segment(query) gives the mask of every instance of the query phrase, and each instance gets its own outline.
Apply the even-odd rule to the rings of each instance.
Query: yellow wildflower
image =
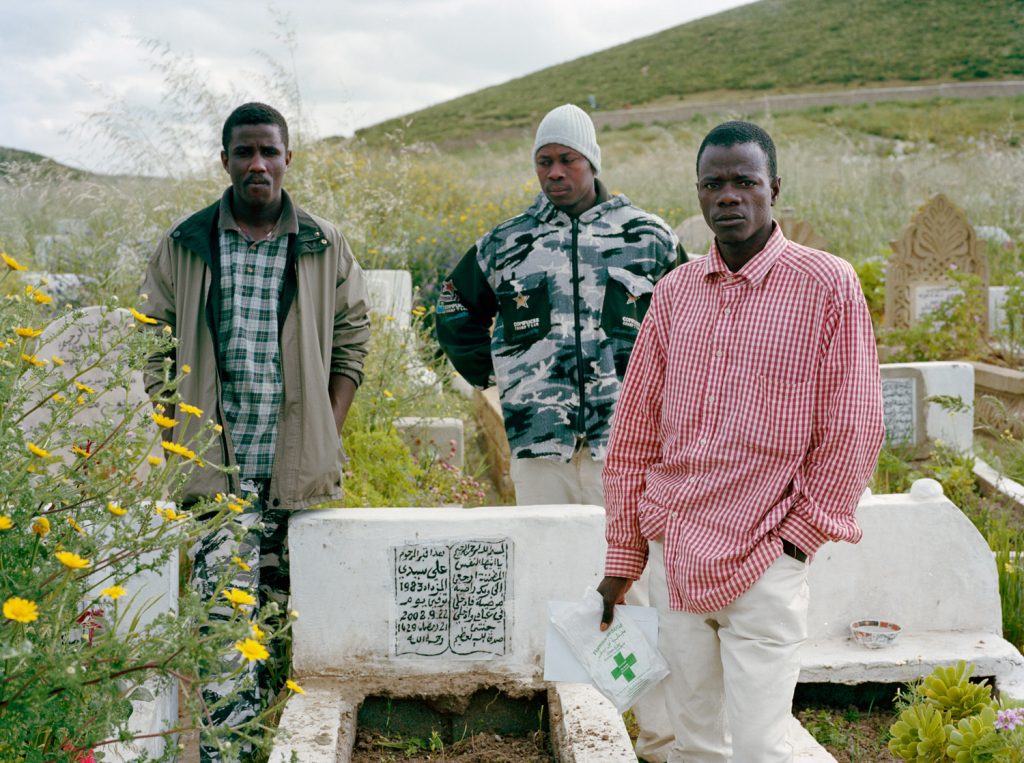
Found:
[[[79,534],[84,535],[85,533],[84,529],[77,523],[75,519],[69,516],[67,519],[68,524]]]
[[[88,458],[92,455],[88,451],[76,445],[72,447],[72,452],[84,458]]]
[[[86,404],[85,398],[81,395],[78,395],[76,399],[76,403],[81,406]]]
[[[195,452],[189,449],[184,445],[177,443],[162,441],[161,445],[165,450],[191,460],[196,458]]]
[[[151,413],[150,415],[156,424],[162,428],[172,428],[178,423],[176,420],[158,413]]]
[[[1004,572],[1008,575],[1014,575],[1016,572],[1016,567],[1013,563],[1008,562],[1004,564]]]
[[[8,530],[13,527],[13,523],[10,517],[6,516],[0,516],[0,531]]]
[[[67,551],[59,551],[54,555],[60,562],[70,569],[82,569],[91,566],[91,561],[81,557],[74,553]]]
[[[134,308],[129,308],[129,310],[136,320],[140,322],[145,324],[149,324],[153,325],[158,323],[158,321],[140,312]]]
[[[127,509],[124,508],[113,502],[108,502],[107,507],[108,512],[116,516],[123,516],[127,514]]]
[[[127,592],[125,588],[119,585],[116,585],[103,589],[100,595],[108,597],[113,600],[116,600],[126,594]]]
[[[190,365],[186,364],[183,364],[181,368],[181,372],[186,375],[190,373],[191,369]]]
[[[251,570],[251,566],[246,563],[238,556],[232,556],[232,562],[238,566],[242,570],[247,572]]]
[[[30,327],[15,327],[14,331],[19,337],[28,338],[32,338],[37,337],[42,334],[42,329],[34,329]]]
[[[185,403],[180,403],[178,408],[181,412],[198,417],[203,416],[203,410],[195,406]]]
[[[215,424],[213,428],[215,432],[215,433],[220,434],[223,430],[222,426],[218,424]]]
[[[43,366],[47,364],[47,360],[41,360],[35,355],[28,355],[24,353],[21,353],[20,358],[25,362],[37,367]]]
[[[54,355],[55,356],[51,356],[51,362],[58,366],[62,366],[65,365],[65,361],[58,356]]]
[[[75,386],[82,392],[90,394],[95,394],[95,390],[89,386],[80,382],[76,381]]]
[[[19,271],[24,271],[28,269],[19,263],[14,258],[7,254],[0,252],[0,257],[10,270]]]
[[[262,641],[266,639],[266,633],[255,623],[250,623],[252,632],[255,639]]]
[[[306,694],[305,690],[301,686],[291,679],[286,679],[286,688],[293,692],[300,694]]]
[[[164,509],[158,508],[155,510],[157,514],[165,518],[169,522],[186,520],[189,515],[176,512],[173,508],[168,508]]]
[[[162,459],[156,456],[151,455],[146,457],[149,464],[153,466],[158,466],[163,463]]]
[[[240,513],[243,511],[243,507],[241,504],[232,502],[227,503],[227,508],[231,511],[235,513]]]
[[[256,604],[256,600],[254,596],[247,592],[237,588],[230,588],[221,593],[234,607],[247,606],[251,606]]]
[[[18,597],[11,597],[6,600],[3,606],[3,614],[7,619],[23,623],[28,623],[38,619],[38,607],[34,602]]]
[[[48,458],[50,455],[50,453],[44,449],[31,442],[27,443],[27,449],[34,455],[41,458]]]
[[[55,393],[51,398],[54,402],[59,403],[66,402],[66,397],[59,393]]]
[[[34,291],[32,296],[35,301],[40,304],[46,305],[51,304],[53,300],[52,296],[46,294],[38,291]]]
[[[36,517],[31,525],[31,529],[37,536],[42,537],[49,533],[50,529],[50,525],[49,520],[45,517]]]
[[[384,388],[383,393],[384,397],[391,399],[393,398],[393,394],[388,390]]]
[[[247,661],[261,661],[265,660],[269,657],[269,653],[263,645],[253,639],[246,639],[243,641],[236,642],[235,647],[243,656]]]

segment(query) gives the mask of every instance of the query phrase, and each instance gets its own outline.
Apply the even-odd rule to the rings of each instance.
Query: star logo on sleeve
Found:
[[[522,308],[526,308],[528,305],[528,301],[529,297],[525,294],[521,292],[518,292],[515,297],[515,301],[517,309]]]
[[[631,293],[627,293],[627,299],[626,303],[629,305],[636,303],[638,299],[638,296]]]

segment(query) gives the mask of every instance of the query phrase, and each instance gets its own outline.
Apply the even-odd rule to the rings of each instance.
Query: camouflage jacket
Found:
[[[505,427],[514,458],[547,457],[567,462],[584,437],[595,459],[603,460],[611,417],[631,351],[656,281],[686,257],[674,233],[662,219],[634,207],[624,195],[610,196],[598,180],[598,203],[578,218],[570,218],[540,193],[530,208],[484,235],[463,257],[442,287],[436,310],[437,339],[457,370],[475,387],[498,384]]]

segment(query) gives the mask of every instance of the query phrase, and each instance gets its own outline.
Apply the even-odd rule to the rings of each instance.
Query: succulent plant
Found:
[[[903,760],[915,763],[931,763],[943,760],[945,756],[948,730],[943,713],[934,704],[916,704],[908,707],[900,714],[899,720],[890,727],[891,738],[887,746],[891,752]]]
[[[971,683],[969,679],[974,670],[974,666],[961,661],[954,666],[936,668],[930,675],[925,678],[918,692],[926,701],[945,713],[947,722],[956,723],[961,720],[976,715],[992,705],[991,685]]]
[[[986,763],[1000,759],[998,755],[1006,750],[1006,741],[998,735],[994,725],[996,718],[996,711],[990,706],[986,706],[976,715],[962,719],[949,732],[949,741],[945,754],[956,763]]]

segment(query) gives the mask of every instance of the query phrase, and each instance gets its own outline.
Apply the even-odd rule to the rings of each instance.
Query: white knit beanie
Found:
[[[588,159],[593,167],[596,175],[601,170],[601,151],[597,142],[595,128],[589,115],[577,106],[570,104],[565,104],[550,111],[542,120],[537,130],[533,151],[533,157],[544,146],[551,144],[563,145],[575,150]]]

